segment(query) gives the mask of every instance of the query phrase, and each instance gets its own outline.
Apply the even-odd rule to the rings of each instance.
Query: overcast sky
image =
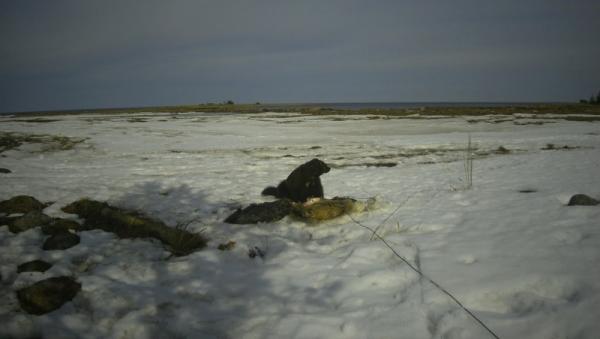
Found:
[[[575,101],[597,93],[600,88],[600,1],[596,0],[475,0],[431,1],[373,0],[369,1],[337,0],[140,1],[0,0],[0,112],[60,109],[185,104],[231,100],[239,102],[490,101]]]

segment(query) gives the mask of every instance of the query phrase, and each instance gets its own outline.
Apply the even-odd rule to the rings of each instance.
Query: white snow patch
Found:
[[[211,239],[208,248],[184,257],[172,257],[158,242],[143,239],[125,240],[100,230],[80,232],[81,244],[65,251],[42,251],[44,236],[38,228],[14,235],[0,225],[0,324],[0,337],[115,338],[484,338],[491,336],[446,296],[428,283],[348,216],[317,225],[309,225],[289,217],[270,224],[230,225],[222,221],[239,206],[269,200],[259,195],[264,186],[276,184],[302,163],[316,156],[335,167],[322,177],[326,197],[348,196],[364,200],[377,196],[375,208],[353,216],[358,222],[378,230],[398,254],[450,291],[501,338],[596,338],[600,328],[597,317],[600,306],[600,207],[565,206],[575,192],[600,198],[600,123],[559,121],[545,125],[470,124],[463,119],[366,120],[363,116],[337,122],[328,117],[274,114],[259,115],[190,113],[174,115],[148,113],[132,115],[84,115],[55,117],[62,121],[35,125],[2,117],[0,131],[90,138],[69,151],[45,150],[38,145],[25,145],[2,154],[2,166],[13,172],[1,176],[0,200],[26,193],[51,204],[44,212],[54,217],[71,217],[59,208],[84,196],[120,207],[139,210],[172,226],[187,224],[190,231],[203,232]],[[14,291],[43,279],[61,275],[75,276],[83,288],[76,298],[58,310],[42,316],[26,315],[20,308]],[[468,133],[476,148],[472,189],[464,190],[464,160]],[[15,273],[18,264],[40,258],[55,265],[44,273]],[[218,251],[217,245],[232,240],[237,244],[231,251]],[[266,256],[249,259],[248,250],[258,246]],[[377,162],[394,162],[396,167],[368,167]],[[548,143],[576,148],[544,150]],[[507,154],[494,153],[501,145],[512,151]]]

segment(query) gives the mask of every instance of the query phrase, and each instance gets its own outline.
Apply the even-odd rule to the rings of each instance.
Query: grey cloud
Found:
[[[228,98],[251,101],[474,100],[573,100],[598,86],[600,47],[592,42],[600,28],[596,15],[600,9],[596,1],[432,1],[271,1],[59,1],[0,2],[0,58],[0,111],[98,106],[164,104],[222,100]]]

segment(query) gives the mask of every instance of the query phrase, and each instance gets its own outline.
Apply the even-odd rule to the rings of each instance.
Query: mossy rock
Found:
[[[82,228],[89,229],[99,229],[116,234],[119,238],[154,238],[164,243],[173,254],[179,256],[189,254],[198,249],[206,247],[207,240],[203,235],[189,232],[185,230],[170,227],[159,221],[155,220],[135,211],[130,211],[113,207],[104,202],[100,202],[88,199],[81,199],[62,208],[63,212],[76,214],[86,220]]]
[[[0,212],[8,214],[17,213],[26,213],[32,211],[39,211],[43,210],[46,206],[42,203],[33,197],[25,195],[19,195],[21,196],[16,196],[4,201],[0,201]]]
[[[17,273],[30,272],[44,272],[48,270],[48,269],[52,267],[52,264],[46,262],[38,259],[21,264],[17,267]]]
[[[92,218],[101,216],[103,209],[111,207],[107,203],[103,202],[99,202],[85,198],[74,202],[62,208],[61,210],[67,213],[76,214],[84,218]]]
[[[49,224],[42,226],[42,232],[46,235],[53,235],[66,232],[72,231],[76,231],[76,232],[80,231],[84,229],[79,223],[73,220],[61,218],[54,218]]]
[[[30,314],[39,315],[46,314],[59,308],[67,302],[73,299],[81,289],[81,284],[76,281],[72,278],[63,276],[64,277],[55,277],[43,280],[17,291],[17,298],[22,309]]]
[[[71,233],[67,231],[67,232],[58,233],[53,235],[47,239],[42,246],[43,250],[65,250],[75,246],[80,243],[80,238],[78,235]]]
[[[41,226],[46,225],[51,222],[51,218],[48,216],[37,210],[33,210],[20,217],[15,218],[9,225],[9,230],[14,233],[19,233],[28,230],[32,228]]]

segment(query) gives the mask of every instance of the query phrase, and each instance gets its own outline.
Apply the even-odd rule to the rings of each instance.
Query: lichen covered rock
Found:
[[[30,286],[17,291],[17,298],[22,309],[31,314],[38,315],[42,315],[58,309],[67,302],[73,299],[81,289],[81,284],[76,281],[72,278],[63,276],[50,278],[40,281]]]
[[[13,213],[26,213],[32,211],[40,211],[45,208],[45,205],[33,197],[24,195],[20,195],[0,202],[0,213],[12,214]]]
[[[38,210],[32,210],[24,215],[16,218],[12,220],[9,224],[9,230],[14,233],[19,233],[30,229],[36,227],[42,226],[51,222],[51,218]]]

